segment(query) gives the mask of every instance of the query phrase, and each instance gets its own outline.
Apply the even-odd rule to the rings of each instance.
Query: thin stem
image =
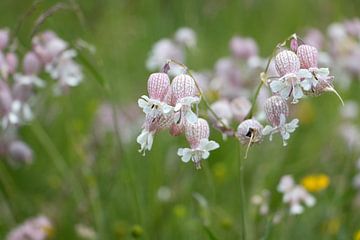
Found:
[[[113,88],[110,87],[107,81],[99,72],[96,68],[83,54],[79,53],[79,57],[83,64],[89,71],[96,81],[101,85],[104,90],[106,97],[110,102],[111,107],[112,111],[112,119],[114,131],[116,145],[118,152],[122,159],[120,159],[124,162],[126,170],[124,171],[127,175],[129,186],[133,195],[134,205],[135,211],[135,215],[138,222],[142,223],[142,218],[140,204],[136,186],[133,174],[133,169],[130,163],[131,159],[127,157],[127,153],[126,152],[121,138],[120,129],[118,121],[118,110],[113,100],[113,96],[116,96],[113,92]],[[110,186],[109,192],[112,193],[114,190],[114,184]],[[116,167],[112,168],[116,171],[117,169]]]
[[[240,190],[240,211],[241,231],[241,238],[242,240],[246,240],[246,228],[245,209],[245,200],[244,181],[244,160],[242,156],[241,155],[241,145],[239,142],[238,146],[238,150],[239,168]]]
[[[48,154],[54,165],[60,174],[62,178],[66,181],[68,181],[68,185],[74,187],[73,191],[73,195],[76,201],[79,206],[81,204],[83,199],[85,199],[85,194],[83,189],[81,185],[76,178],[60,153],[55,145],[52,140],[40,124],[35,120],[31,125],[31,129],[42,145],[45,150]]]

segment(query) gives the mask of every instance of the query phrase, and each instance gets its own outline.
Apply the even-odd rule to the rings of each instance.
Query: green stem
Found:
[[[76,178],[70,168],[66,163],[65,160],[60,153],[55,145],[52,140],[40,124],[35,119],[31,125],[31,129],[34,135],[36,136],[40,143],[48,154],[54,165],[63,179],[67,182],[68,186],[73,186],[73,195],[78,205],[82,204],[82,200],[85,199],[85,194],[83,189],[81,185]]]
[[[119,126],[117,116],[118,118],[118,111],[116,106],[113,100],[113,96],[115,96],[113,90],[109,85],[105,78],[98,72],[96,68],[84,55],[79,52],[78,56],[83,64],[89,71],[94,78],[102,87],[106,95],[106,97],[110,102],[111,107],[112,111],[112,118],[115,137],[114,137],[118,151],[122,161],[125,165],[128,182],[130,188],[133,195],[134,205],[136,218],[139,223],[142,223],[142,218],[140,204],[136,186],[133,174],[132,164],[130,163],[131,159],[127,157],[127,156],[121,137],[119,130]],[[111,194],[114,190],[114,184],[110,187],[109,191]],[[115,166],[114,168],[115,172],[117,169]]]
[[[241,231],[241,238],[242,240],[246,240],[246,228],[245,209],[245,200],[244,181],[244,159],[241,155],[241,144],[239,144],[238,149],[239,169],[240,189],[240,211]]]

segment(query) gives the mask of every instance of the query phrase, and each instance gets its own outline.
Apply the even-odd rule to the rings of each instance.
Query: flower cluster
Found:
[[[52,235],[53,231],[53,226],[49,219],[45,216],[40,216],[32,218],[31,218],[19,226],[14,229],[7,235],[6,239],[9,240],[25,240],[23,239],[32,240],[45,240]]]
[[[19,160],[17,162],[30,163],[32,159],[32,151],[26,144],[16,139],[18,126],[33,120],[33,106],[36,102],[36,98],[38,93],[37,89],[46,87],[44,78],[49,78],[55,80],[54,89],[56,94],[60,94],[69,88],[77,85],[82,81],[83,75],[79,64],[74,60],[77,52],[73,49],[69,48],[69,44],[57,36],[54,32],[48,31],[36,35],[32,40],[32,48],[26,52],[22,57],[17,53],[16,48],[17,44],[16,40],[10,39],[10,30],[1,28],[0,33],[0,122],[2,130],[1,135],[1,142],[4,147],[0,154],[8,156],[13,160]]]
[[[304,209],[304,205],[308,207],[311,207],[315,205],[316,201],[316,200],[313,196],[308,193],[304,187],[300,185],[296,185],[292,176],[288,175],[284,175],[281,179],[278,186],[278,191],[283,194],[283,202],[289,204],[290,206],[290,213],[291,215],[295,215],[303,213]]]
[[[209,158],[209,151],[214,150],[220,146],[214,141],[209,141],[209,126],[206,120],[197,117],[197,113],[193,113],[193,107],[198,105],[201,99],[199,90],[193,77],[187,74],[180,74],[174,77],[171,82],[167,73],[163,72],[161,73],[155,73],[151,74],[147,82],[148,90],[148,96],[144,95],[138,100],[138,104],[145,114],[145,122],[143,125],[141,134],[137,137],[137,141],[141,146],[139,151],[144,153],[152,147],[154,135],[158,132],[165,129],[169,129],[171,135],[176,136],[185,133],[186,138],[190,145],[190,148],[179,148],[178,154],[184,162],[193,161],[197,169],[201,167],[200,160]],[[164,69],[168,69],[167,65]]]
[[[345,20],[341,22],[334,22],[328,26],[326,34],[323,34],[320,30],[314,29],[309,29],[304,39],[307,43],[321,50],[319,54],[319,61],[320,63],[333,66],[333,70],[337,77],[342,79],[339,83],[339,86],[346,90],[350,87],[352,80],[359,79],[360,73],[360,68],[358,63],[360,60],[360,18],[355,18],[353,19]]]

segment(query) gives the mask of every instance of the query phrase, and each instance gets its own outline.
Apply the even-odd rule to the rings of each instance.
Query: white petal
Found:
[[[207,151],[203,151],[202,153],[202,157],[201,155],[202,159],[207,159],[210,155],[211,154]]]
[[[142,109],[146,108],[148,106],[148,102],[141,98],[139,98],[138,101],[138,106]]]
[[[301,69],[297,72],[297,76],[300,78],[312,78],[312,73],[307,69]]]
[[[190,110],[192,109],[189,109],[186,113],[185,117],[188,122],[192,124],[193,124],[197,123],[198,119],[197,115]]]
[[[303,213],[304,209],[303,206],[302,206],[298,203],[293,203],[290,208],[290,214],[295,215],[297,215]]]
[[[283,83],[283,82],[279,80],[274,80],[276,81],[272,81],[270,84],[270,87],[272,91],[272,92],[276,93],[283,89],[283,88],[287,86]]]
[[[262,133],[263,135],[267,135],[271,133],[274,129],[272,126],[268,125],[267,125],[263,128]]]
[[[294,99],[299,99],[303,97],[304,95],[302,90],[300,86],[296,85],[295,85],[293,89],[293,95]]]

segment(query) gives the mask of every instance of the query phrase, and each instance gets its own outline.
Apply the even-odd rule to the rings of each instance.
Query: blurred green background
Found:
[[[176,148],[187,144],[183,138],[172,138],[163,132],[156,137],[152,152],[143,157],[137,152],[137,142],[125,146],[125,156],[111,135],[97,147],[89,146],[96,109],[104,101],[112,101],[120,105],[125,105],[136,101],[146,90],[146,80],[149,73],[145,67],[145,61],[153,43],[164,37],[171,37],[178,27],[187,26],[193,28],[198,35],[198,48],[187,55],[187,65],[196,70],[211,69],[218,58],[229,54],[228,45],[229,39],[236,34],[253,37],[259,44],[261,56],[268,56],[275,45],[293,32],[302,33],[307,27],[315,27],[324,31],[330,23],[359,15],[360,1],[320,1],[258,0],[232,1],[221,0],[191,1],[144,0],[140,1],[104,0],[78,0],[85,21],[81,23],[74,12],[62,11],[47,19],[41,30],[52,29],[61,37],[71,42],[81,38],[94,45],[97,51],[92,61],[98,71],[106,80],[115,94],[110,98],[88,70],[85,81],[67,95],[59,97],[45,95],[37,112],[37,119],[29,126],[21,128],[21,136],[35,151],[35,160],[32,165],[13,170],[4,161],[0,162],[2,202],[7,202],[15,217],[11,222],[6,211],[0,212],[0,239],[4,239],[9,230],[29,217],[42,213],[50,217],[55,227],[53,239],[81,239],[76,235],[74,226],[80,222],[95,229],[100,239],[131,239],[139,233],[139,239],[212,239],[209,231],[219,239],[238,239],[240,230],[240,207],[237,151],[237,145],[232,139],[222,143],[220,134],[213,130],[212,135],[221,145],[221,149],[214,152],[201,171],[195,171],[192,165],[183,164],[176,155]],[[250,203],[250,197],[265,188],[272,190],[271,207],[281,206],[281,195],[275,191],[281,175],[292,174],[297,180],[308,174],[321,172],[329,175],[331,182],[329,189],[316,195],[317,205],[298,217],[289,217],[271,228],[269,239],[352,239],[354,232],[360,229],[360,209],[353,207],[352,203],[355,193],[351,185],[351,178],[354,174],[354,161],[358,156],[347,150],[335,132],[340,120],[338,113],[340,105],[334,96],[326,95],[319,98],[306,100],[302,106],[310,120],[304,122],[289,143],[289,147],[283,148],[278,138],[251,149],[245,166],[246,204],[247,227],[250,239],[260,239],[265,231],[267,218],[256,216],[255,209]],[[14,29],[22,15],[32,6],[32,0],[0,0],[0,26]],[[18,35],[21,42],[30,44],[30,32],[38,15],[59,1],[47,0],[41,2],[32,15],[27,17]],[[168,186],[175,194],[170,202],[164,203],[157,201],[157,191],[162,186]],[[354,82],[350,92],[343,93],[344,98],[360,101],[360,87],[358,82]],[[207,201],[209,207],[200,207],[192,193],[200,193]]]

